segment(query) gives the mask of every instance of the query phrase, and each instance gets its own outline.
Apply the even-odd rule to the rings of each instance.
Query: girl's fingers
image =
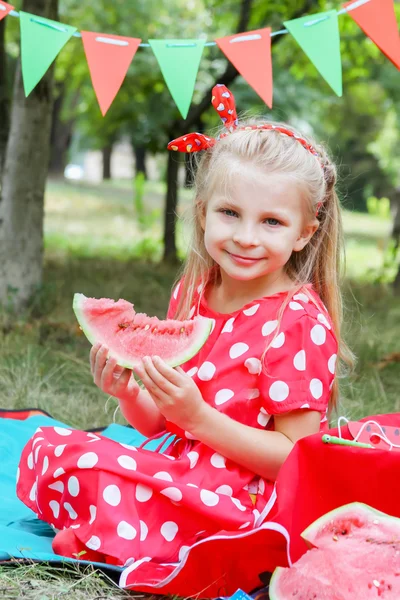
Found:
[[[100,343],[93,345],[90,351],[90,366],[92,375],[94,375],[95,366],[96,356],[101,346],[101,344]]]
[[[173,396],[176,392],[176,385],[171,381],[171,377],[170,370],[174,374],[174,370],[165,364],[163,369],[159,368],[158,362],[162,362],[160,360],[153,363],[152,359],[146,356],[143,361],[146,371],[148,375],[155,384],[164,392],[170,396]]]
[[[94,381],[97,386],[101,388],[101,383],[103,371],[106,365],[108,352],[108,348],[104,346],[101,346],[96,355],[94,367]]]
[[[109,359],[105,359],[105,363],[100,376],[100,388],[106,393],[112,394],[112,390],[114,382],[114,369],[116,365],[116,361],[113,357]]]
[[[174,386],[179,387],[182,382],[182,374],[187,375],[180,367],[173,368],[168,365],[161,359],[157,355],[152,358],[152,363],[157,371]]]
[[[126,391],[132,375],[132,371],[129,369],[123,369],[117,381],[115,381],[114,386],[114,392],[116,396],[117,397]]]

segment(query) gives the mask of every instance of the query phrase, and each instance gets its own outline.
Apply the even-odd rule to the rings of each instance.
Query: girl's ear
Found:
[[[294,246],[293,251],[298,252],[302,250],[308,243],[319,227],[319,223],[318,219],[314,219],[308,223],[304,228],[300,235],[297,239]]]

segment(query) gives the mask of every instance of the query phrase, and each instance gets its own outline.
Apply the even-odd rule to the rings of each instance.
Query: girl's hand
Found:
[[[164,417],[184,430],[189,432],[197,426],[202,420],[204,411],[207,406],[196,384],[180,367],[172,368],[157,356],[143,358],[142,365],[134,370],[143,383],[153,400]]]
[[[115,359],[111,358],[107,360],[108,348],[100,344],[95,344],[90,351],[90,361],[91,371],[95,385],[101,389],[102,391],[123,401],[131,401],[136,399],[141,389],[134,378],[132,370],[118,366]]]

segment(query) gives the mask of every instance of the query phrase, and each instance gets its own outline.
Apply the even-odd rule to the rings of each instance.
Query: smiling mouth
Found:
[[[262,260],[262,258],[250,257],[245,257],[231,253],[229,253],[231,257],[232,256],[235,259],[242,260],[240,261],[254,262]]]

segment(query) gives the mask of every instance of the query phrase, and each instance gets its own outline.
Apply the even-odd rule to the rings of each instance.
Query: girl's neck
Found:
[[[230,278],[220,269],[220,274],[219,281],[214,284],[209,291],[208,296],[208,303],[210,307],[218,312],[232,312],[239,309],[243,306],[254,300],[290,290],[294,287],[293,283],[285,272],[274,272],[263,277],[247,281],[242,281]]]

